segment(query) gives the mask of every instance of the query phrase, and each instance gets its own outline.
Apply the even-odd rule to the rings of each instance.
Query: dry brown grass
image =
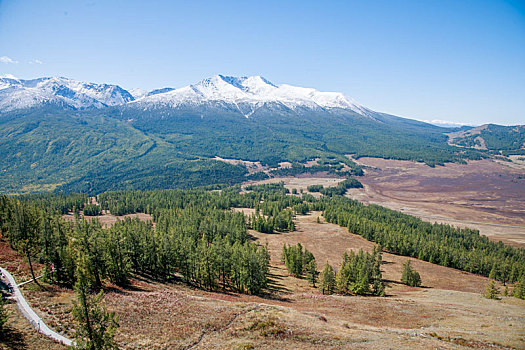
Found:
[[[431,168],[423,164],[406,161],[388,160],[372,158],[362,158],[358,161],[366,166],[365,175],[358,179],[364,184],[364,189],[351,189],[347,195],[364,203],[373,203],[420,217],[426,221],[446,223],[458,226],[479,229],[481,233],[496,241],[500,240],[511,245],[525,247],[525,168],[514,168],[490,160],[472,161],[466,165],[458,164],[448,164]]]
[[[20,350],[24,349],[33,350],[53,350],[64,349],[65,347],[39,334],[27,321],[20,313],[14,304],[9,304],[8,308],[10,312],[10,316],[7,325],[6,331],[2,334],[0,334],[0,350]]]
[[[93,220],[98,220],[104,228],[110,227],[120,220],[121,221],[126,218],[130,218],[132,219],[137,218],[143,221],[152,221],[152,217],[148,214],[142,213],[129,214],[118,216],[106,213],[102,215],[96,216],[84,216],[85,219],[90,221]],[[75,220],[75,216],[73,214],[63,215],[66,220],[73,221]]]
[[[293,245],[300,243],[313,253],[320,266],[327,262],[336,267],[340,264],[343,253],[352,250],[356,251],[360,249],[371,251],[375,244],[357,235],[349,233],[347,229],[330,223],[317,223],[317,217],[321,217],[319,212],[315,212],[309,215],[299,215],[296,219],[297,231],[277,234],[266,234],[250,231],[251,235],[262,242],[268,241],[273,260],[273,264],[280,265],[280,256],[283,244]],[[403,264],[407,259],[411,260],[413,267],[421,273],[424,287],[479,293],[483,292],[488,279],[484,277],[437,265],[415,259],[388,253],[383,253],[384,263],[382,267],[383,276],[386,280],[391,281],[389,293],[397,293],[397,290],[410,290],[410,288],[399,286]]]
[[[252,238],[262,243],[268,242],[271,255],[270,284],[268,294],[256,296],[204,291],[178,283],[166,284],[136,277],[126,289],[107,285],[105,299],[107,307],[118,314],[120,326],[116,338],[123,349],[383,349],[401,348],[420,349],[438,348],[443,349],[525,347],[525,301],[507,297],[497,300],[486,300],[479,295],[488,279],[415,260],[412,265],[421,273],[425,288],[411,288],[399,284],[401,265],[407,258],[384,253],[383,275],[388,281],[388,297],[326,296],[308,285],[307,280],[290,277],[280,259],[282,243],[294,244],[300,242],[315,254],[320,266],[327,261],[337,266],[343,252],[352,249],[371,249],[373,244],[336,225],[316,222],[319,212],[296,217],[298,231],[278,234],[262,234],[250,231]],[[42,291],[28,285],[24,291],[29,301],[46,321],[67,334],[71,323],[69,314],[71,299],[75,296],[71,290],[48,286]],[[13,329],[20,335],[22,348],[56,349],[60,347],[32,331],[24,319],[12,318]],[[12,337],[10,343],[0,343],[5,348],[17,346]]]
[[[295,177],[277,177],[269,179],[264,180],[247,182],[247,184],[253,184],[257,185],[261,184],[276,183],[283,182],[285,187],[289,189],[290,191],[295,188],[299,191],[302,190],[307,193],[307,187],[311,185],[322,185],[326,187],[336,186],[340,182],[344,180],[344,178],[339,177],[321,173],[313,175],[307,174],[303,174],[299,176]]]

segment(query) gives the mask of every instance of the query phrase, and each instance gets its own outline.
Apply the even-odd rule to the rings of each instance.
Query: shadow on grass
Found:
[[[4,327],[0,332],[0,345],[6,346],[7,349],[12,349],[16,350],[21,349],[27,349],[27,344],[23,340],[23,334],[17,330],[10,327]]]
[[[268,273],[268,280],[267,293],[260,296],[266,299],[285,301],[290,301],[290,299],[282,295],[287,295],[292,294],[290,289],[285,286],[279,281],[283,279],[283,276],[271,273]]]
[[[130,293],[128,292],[141,292],[146,291],[146,290],[137,286],[135,286],[129,283],[125,284],[116,286],[104,286],[103,289],[104,293],[113,293],[125,295]]]

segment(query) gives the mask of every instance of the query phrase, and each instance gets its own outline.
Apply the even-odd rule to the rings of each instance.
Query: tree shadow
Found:
[[[392,261],[388,261],[382,260],[381,263],[381,265],[387,265],[394,264],[396,263]]]
[[[261,296],[266,299],[276,300],[283,301],[289,301],[289,298],[282,296],[291,294],[291,290],[282,283],[280,281],[284,279],[284,276],[278,275],[272,273],[268,273],[268,278],[267,293]]]
[[[113,293],[125,295],[129,294],[129,292],[141,292],[146,291],[146,290],[140,287],[128,283],[126,284],[116,286],[118,287],[111,286],[107,286],[103,287],[104,294],[105,293]]]
[[[409,286],[398,281],[387,279],[383,279],[383,283],[384,282],[386,287],[391,287],[394,285],[402,286],[408,288],[415,288],[428,289],[432,289],[432,287],[423,285],[415,287]],[[390,295],[385,295],[388,296]]]
[[[252,235],[248,232],[246,234],[246,238],[248,242],[254,242],[258,240],[258,238]]]
[[[5,345],[7,349],[22,350],[27,349],[27,345],[23,339],[23,334],[17,330],[10,327],[5,327],[0,333],[0,345]]]

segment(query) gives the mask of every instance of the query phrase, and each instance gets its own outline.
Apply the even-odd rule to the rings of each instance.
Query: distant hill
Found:
[[[525,125],[509,126],[503,126],[492,124],[487,124],[468,130],[463,130],[449,134],[449,144],[461,147],[482,150],[487,150],[495,154],[501,154],[506,156],[511,155],[525,155]]]
[[[257,161],[270,167],[277,167],[280,162],[304,163],[317,157],[340,168],[344,164],[359,174],[358,167],[346,158],[345,154],[412,160],[433,165],[486,157],[486,151],[448,145],[446,135],[451,129],[377,112],[363,106],[342,94],[286,85],[276,85],[261,77],[228,77],[219,75],[180,89],[164,88],[148,92],[138,89],[129,92],[115,85],[84,83],[64,78],[47,78],[24,80],[2,78],[0,86],[0,155],[3,160],[0,166],[0,192],[14,193],[50,190],[97,192],[114,189],[187,187],[200,185],[237,183],[246,179],[247,171],[243,166],[227,164],[210,158],[217,157]]]

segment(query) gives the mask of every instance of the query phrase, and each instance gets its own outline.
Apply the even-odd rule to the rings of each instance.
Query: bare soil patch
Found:
[[[278,177],[257,181],[251,181],[244,184],[257,185],[283,182],[285,187],[291,191],[291,190],[295,188],[299,191],[307,192],[307,187],[313,185],[322,185],[325,187],[330,187],[335,186],[345,179],[340,177],[326,174],[319,173],[314,175],[308,174],[302,174],[295,177]]]
[[[137,218],[143,221],[152,221],[152,217],[148,214],[142,213],[137,213],[133,214],[128,214],[120,216],[116,216],[111,214],[105,214],[97,216],[82,216],[87,220],[97,220],[101,223],[103,227],[110,227],[118,221],[122,221],[126,218],[130,218],[132,219]],[[66,220],[73,221],[75,220],[75,216],[73,214],[63,215]]]
[[[447,223],[457,226],[477,228],[483,234],[494,240],[501,240],[506,243],[517,246],[525,246],[525,170],[513,168],[490,160],[472,161],[466,165],[453,163],[433,168],[415,162],[370,158],[359,158],[359,163],[366,166],[365,175],[358,179],[364,184],[364,189],[350,189],[346,195],[365,203],[373,203],[420,217],[426,221]]]
[[[247,168],[248,174],[250,174],[258,172],[266,172],[270,169],[268,168],[270,167],[264,166],[259,162],[255,162],[243,160],[233,159],[227,159],[216,156],[216,157],[212,159],[220,161],[230,164],[235,165],[242,165]]]

